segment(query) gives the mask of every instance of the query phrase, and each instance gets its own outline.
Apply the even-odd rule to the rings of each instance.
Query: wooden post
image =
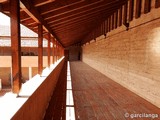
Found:
[[[20,31],[20,11],[19,0],[11,0],[10,3],[10,14],[11,20],[10,18],[11,26],[11,43],[12,59],[12,91],[13,93],[17,93],[18,94],[21,88],[21,82],[22,84],[21,79],[21,48]]]
[[[48,67],[50,67],[50,52],[51,52],[50,48],[50,44],[51,40],[50,37],[50,33],[48,33]]]
[[[53,44],[52,49],[52,57],[53,55],[52,61],[53,65],[55,63],[54,59],[55,53],[54,54],[55,50],[54,47],[55,43],[54,42],[54,38],[51,39]]]
[[[43,66],[43,31],[42,26],[40,23],[38,26],[38,74],[42,75],[40,74],[42,74]]]
[[[55,39],[55,61],[57,61],[57,41]]]
[[[58,44],[58,61],[60,59],[59,52],[59,41]]]
[[[60,59],[62,56],[62,46],[60,46]]]

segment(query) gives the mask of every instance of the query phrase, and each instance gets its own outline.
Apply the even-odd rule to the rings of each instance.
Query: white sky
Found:
[[[0,12],[0,25],[10,26],[10,18],[4,14]],[[36,33],[32,31],[26,27],[22,25],[21,26],[21,31],[27,31],[26,30],[30,31],[32,37],[34,34],[34,37],[37,37],[37,33]],[[22,32],[24,33],[26,32]],[[25,29],[24,30],[24,28],[25,28]],[[28,36],[29,36],[29,35],[28,34]]]
[[[0,25],[10,25],[10,18],[7,16],[0,12]]]

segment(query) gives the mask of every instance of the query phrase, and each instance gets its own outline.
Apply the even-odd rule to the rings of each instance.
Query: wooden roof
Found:
[[[36,32],[38,32],[38,24],[41,23],[43,24],[43,30],[44,35],[49,32],[65,47],[75,44],[80,43],[84,43],[87,41],[84,41],[90,33],[98,27],[96,26],[100,26],[105,20],[110,18],[111,15],[114,15],[123,5],[127,3],[128,0],[20,0],[20,20],[22,24],[26,26],[32,30]],[[9,16],[10,10],[9,12],[10,7],[8,0],[1,0],[0,3],[1,3],[0,8],[1,11]],[[102,34],[106,32],[105,30],[101,30],[100,34]],[[116,18],[118,17],[118,12],[117,14]],[[112,19],[113,22],[115,19],[111,18]]]

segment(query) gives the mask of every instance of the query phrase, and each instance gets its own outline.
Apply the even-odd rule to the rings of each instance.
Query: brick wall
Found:
[[[114,30],[107,34],[107,38],[104,38],[104,36],[100,36],[99,38],[96,38],[96,41],[91,41],[90,44],[87,44],[82,47],[83,51],[83,56],[82,60],[89,65],[104,74],[123,86],[134,92],[140,96],[154,104],[159,107],[160,107],[160,64],[160,17],[160,9],[152,9],[150,13],[144,14],[138,19],[133,20],[130,24],[130,28],[128,32],[124,26],[118,28],[118,29]]]

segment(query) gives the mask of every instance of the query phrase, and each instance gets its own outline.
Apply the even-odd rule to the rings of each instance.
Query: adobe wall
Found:
[[[24,81],[29,80],[29,66],[31,70],[31,75],[32,77],[36,75],[38,72],[38,56],[23,56],[21,57],[22,63],[22,74],[23,82],[26,82]],[[10,86],[11,82],[11,76],[10,78],[11,72],[11,56],[0,56],[0,78],[2,83],[2,87],[5,86]],[[44,56],[43,59],[43,66],[44,68],[47,67],[47,62],[48,64],[47,60],[48,60],[47,56]],[[52,56],[51,58],[51,63],[52,61]]]
[[[105,39],[103,35],[98,38],[96,38],[96,41],[91,41],[90,44],[83,45],[82,50],[83,48],[83,57],[82,61],[104,74],[123,86],[134,92],[145,99],[157,106],[160,107],[160,101],[159,103],[160,97],[160,13],[160,9],[152,9],[150,13],[144,14],[138,19],[134,19],[130,24],[130,28],[127,32],[125,27],[123,26],[106,34],[108,35]]]
[[[68,50],[69,54],[69,61],[76,61],[81,60],[81,47],[79,46],[71,46],[65,49]]]

